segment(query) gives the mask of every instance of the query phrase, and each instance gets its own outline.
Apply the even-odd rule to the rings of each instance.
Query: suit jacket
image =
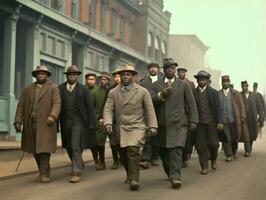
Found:
[[[157,128],[157,121],[150,94],[146,89],[135,83],[133,83],[131,88],[124,97],[121,92],[121,85],[117,86],[109,92],[106,103],[104,109],[103,120],[104,118],[104,125],[110,124],[113,125],[114,133],[118,135],[115,137],[120,137],[120,143],[121,147],[134,146],[139,146],[145,144],[145,133],[147,129],[152,127]]]
[[[185,144],[188,130],[188,126],[189,122],[198,123],[198,113],[194,97],[191,89],[189,85],[185,82],[177,78],[176,77],[172,87],[172,94],[164,101],[159,98],[159,94],[166,85],[164,79],[164,78],[157,81],[152,85],[151,90],[151,94],[155,108],[158,122],[159,129],[158,134],[156,138],[158,145],[162,147],[171,148],[179,146],[184,146]],[[188,110],[186,113],[186,107],[187,106]]]
[[[37,104],[37,108],[36,137],[32,131],[32,127],[31,114],[33,105],[36,82],[31,84],[24,89],[21,96],[19,101],[17,107],[14,124],[19,123],[23,124],[22,136],[21,145],[21,149],[30,153],[52,153],[56,151],[57,141],[57,136],[56,132],[57,128],[56,123],[52,126],[48,126],[46,121],[49,116],[53,116],[57,120],[61,107],[61,103],[58,88],[52,82],[48,80],[42,87]],[[36,138],[34,141],[34,137]]]
[[[152,85],[153,84],[151,79],[149,75],[147,75],[140,81],[140,85],[148,90],[150,90]],[[158,80],[162,79],[164,78],[164,74],[160,72],[158,74]]]
[[[76,96],[78,109],[82,122],[81,143],[80,145],[81,149],[91,148],[95,146],[96,144],[95,123],[95,113],[93,105],[92,97],[90,94],[88,87],[81,84],[81,83],[77,82],[76,87]],[[63,98],[67,91],[66,88],[66,82],[60,85],[59,84],[59,89],[62,105],[62,109],[60,115],[61,136],[62,138],[62,146],[67,149],[71,147],[71,136],[66,130],[66,125],[65,127],[66,122],[65,103]]]

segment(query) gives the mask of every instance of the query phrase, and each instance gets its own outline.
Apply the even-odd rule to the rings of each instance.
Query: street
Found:
[[[163,171],[162,166],[158,167],[153,167],[148,170],[141,171],[140,191],[130,191],[124,182],[125,178],[125,173],[123,169],[115,170],[110,170],[111,160],[107,160],[107,169],[103,171],[96,171],[93,166],[92,162],[88,163],[80,183],[72,184],[68,182],[70,170],[69,167],[53,170],[51,176],[51,182],[47,184],[40,183],[37,178],[37,174],[19,177],[0,182],[0,189],[1,199],[8,200],[22,199],[31,200],[39,200],[43,199],[56,200],[84,199],[95,200],[123,199],[132,200],[165,199],[169,200],[174,199],[190,200],[188,199],[207,200],[223,200],[227,199],[234,200],[266,200],[266,147],[266,137],[264,134],[262,139],[258,139],[255,143],[253,152],[250,158],[243,157],[243,144],[239,145],[238,159],[228,163],[224,162],[225,157],[221,151],[219,155],[218,169],[215,171],[210,170],[207,176],[200,175],[200,170],[196,154],[193,154],[189,167],[183,170],[182,188],[179,190],[174,190],[170,187],[170,183],[166,180],[166,176]]]

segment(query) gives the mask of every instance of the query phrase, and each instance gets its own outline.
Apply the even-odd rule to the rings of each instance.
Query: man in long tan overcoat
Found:
[[[40,178],[42,182],[50,182],[50,153],[54,153],[56,151],[57,141],[57,122],[58,116],[60,112],[61,106],[61,102],[57,86],[47,79],[51,74],[48,70],[46,66],[42,65],[37,67],[32,73],[32,76],[36,78],[36,82],[32,83],[23,90],[21,97],[18,103],[15,118],[14,125],[17,132],[22,132],[21,149],[29,153],[33,153],[35,159],[39,169],[40,174]]]
[[[157,121],[150,94],[146,89],[133,82],[133,77],[137,72],[132,65],[124,65],[121,69],[120,73],[121,77],[121,84],[110,91],[105,105],[103,118],[105,126],[109,134],[115,133],[120,135],[120,143],[121,147],[120,151],[121,159],[127,174],[126,182],[130,183],[130,190],[137,190],[139,187],[139,174],[140,152],[140,148],[145,142],[145,137],[156,135],[157,131]]]

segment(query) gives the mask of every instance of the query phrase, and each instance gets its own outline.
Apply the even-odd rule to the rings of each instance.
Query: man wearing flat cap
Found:
[[[246,114],[243,100],[240,93],[234,89],[230,88],[230,78],[227,74],[221,77],[222,81],[222,89],[218,91],[219,96],[221,104],[224,122],[224,128],[223,133],[224,131],[225,137],[221,142],[223,143],[224,151],[226,158],[226,162],[232,161],[232,158],[237,158],[238,141],[239,141],[241,137],[248,134],[246,126]]]
[[[245,142],[244,144],[245,152],[244,157],[249,157],[253,149],[253,143],[257,138],[260,126],[262,128],[264,124],[263,107],[260,102],[258,98],[256,98],[255,94],[249,91],[248,86],[248,82],[246,81],[242,81],[241,84],[242,89],[241,94],[242,98],[244,102],[247,120],[247,123],[249,135],[249,142]]]
[[[192,90],[188,84],[176,77],[176,67],[179,65],[171,58],[165,58],[163,61],[164,78],[157,81],[151,86],[151,94],[157,116],[158,126],[158,135],[156,136],[157,144],[159,147],[159,152],[163,165],[164,170],[170,181],[173,189],[177,189],[181,187],[182,150],[185,145],[188,129],[192,131],[196,129],[198,121],[197,109],[194,97],[193,96]]]
[[[208,81],[209,75],[206,71],[200,70],[198,74],[194,76],[197,80],[198,86],[194,91],[194,96],[197,104],[199,119],[199,124],[196,131],[196,146],[199,158],[201,169],[201,175],[207,175],[209,166],[209,162],[208,161],[210,157],[211,162],[211,166],[214,171],[218,167],[216,162],[218,155],[219,142],[218,133],[223,130],[223,118],[221,105],[217,90],[214,89],[208,85]]]
[[[188,134],[185,146],[183,149],[182,156],[183,164],[182,164],[184,168],[188,167],[188,161],[191,156],[191,155],[193,151],[193,146],[195,146],[195,132],[192,132],[188,131]],[[191,88],[193,92],[195,90],[195,86],[194,82],[187,79],[186,76],[187,69],[184,67],[178,67],[177,70],[177,74],[179,78],[187,83]]]
[[[133,81],[133,76],[137,74],[137,72],[132,65],[125,64],[121,68],[120,72],[121,78],[121,84],[116,87],[109,92],[105,106],[103,116],[104,124],[109,134],[119,134],[121,147],[120,152],[122,162],[126,171],[127,176],[126,183],[129,183],[130,190],[138,190],[139,186],[139,174],[140,152],[140,148],[145,142],[145,137],[154,136],[157,132],[157,122],[152,102],[151,97],[148,91]]]
[[[19,101],[17,107],[17,112],[16,110],[14,125],[17,132],[22,132],[21,149],[29,153],[33,153],[35,159],[39,170],[39,177],[42,182],[46,183],[50,181],[50,154],[56,152],[57,140],[57,136],[56,132],[57,128],[57,123],[58,116],[60,112],[61,104],[59,93],[57,86],[52,83],[48,78],[52,74],[45,65],[40,65],[32,72],[32,76],[36,78],[36,82],[32,83],[23,90]]]
[[[70,65],[65,73],[67,81],[59,86],[60,95],[62,104],[62,109],[60,115],[61,136],[62,140],[62,146],[66,149],[72,165],[71,175],[69,181],[72,183],[76,183],[80,181],[80,176],[84,169],[84,162],[82,156],[83,150],[89,148],[94,148],[96,144],[95,125],[95,114],[93,105],[93,101],[88,88],[82,84],[77,81],[78,77],[81,73],[78,69],[76,65]]]
[[[147,169],[151,166],[149,165],[158,166],[159,150],[157,144],[156,146],[156,141],[154,137],[150,137],[146,139],[146,142],[143,148],[141,156],[141,160],[140,165],[142,169]],[[163,78],[164,76],[162,72],[160,72],[160,68],[158,64],[156,63],[149,63],[148,66],[149,75],[145,75],[145,77],[140,81],[140,85],[150,91],[152,84],[158,80]]]

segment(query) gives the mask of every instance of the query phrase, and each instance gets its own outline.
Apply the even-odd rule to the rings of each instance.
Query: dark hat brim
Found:
[[[197,79],[202,78],[209,79],[209,76],[205,75],[195,75],[193,76]]]
[[[161,68],[166,68],[166,67],[174,65],[176,68],[178,65],[179,64],[175,62],[173,63],[164,64]]]
[[[46,72],[48,77],[52,76],[51,75],[51,72],[50,71],[42,70],[34,70],[36,71],[32,71],[32,76],[35,77],[36,77],[37,73],[40,72]]]

